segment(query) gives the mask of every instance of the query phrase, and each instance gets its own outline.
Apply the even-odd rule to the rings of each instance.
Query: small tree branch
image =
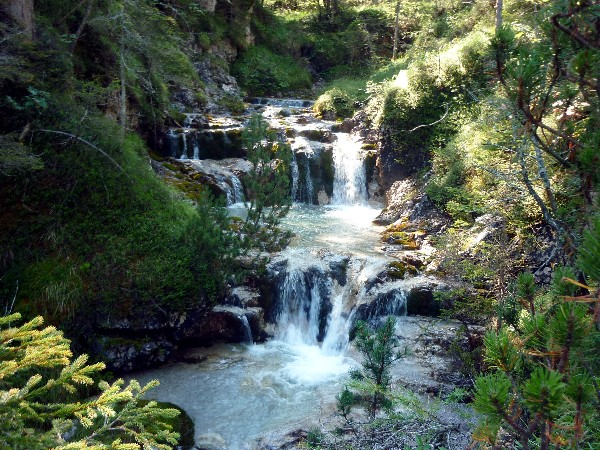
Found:
[[[425,124],[419,125],[412,129],[408,130],[401,130],[405,132],[411,133],[421,128],[428,127],[435,125],[441,122],[445,119],[449,112],[449,104],[447,103],[445,104],[446,110],[444,114],[441,118],[436,121],[429,124]]]
[[[94,149],[100,153],[105,157],[126,176],[129,178],[127,174],[119,164],[109,155],[103,150],[85,139],[70,133],[54,130],[38,129],[33,132],[41,132],[66,136],[76,140],[85,144]]]
[[[91,13],[94,4],[94,0],[87,0],[87,7],[83,17],[75,34],[74,39],[70,47],[70,54],[73,55],[74,51],[79,40],[87,23]]]

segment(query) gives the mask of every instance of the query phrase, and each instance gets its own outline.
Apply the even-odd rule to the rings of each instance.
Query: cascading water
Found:
[[[334,143],[333,155],[335,172],[332,203],[336,205],[365,205],[367,202],[367,191],[366,172],[364,164],[364,160],[360,158],[361,142],[354,139],[346,133],[336,133],[337,140]]]
[[[245,200],[244,195],[244,191],[243,186],[239,178],[235,175],[231,176],[231,181],[233,189],[233,204],[240,203],[244,201]]]
[[[319,326],[323,296],[329,290],[323,275],[318,269],[313,268],[309,271],[301,267],[287,268],[284,280],[279,286],[278,299],[278,312],[276,316],[277,329],[275,337],[291,344],[297,344],[316,345],[319,334]]]
[[[188,153],[187,136],[185,132],[181,134],[182,142],[182,146],[183,148],[182,153],[180,159],[188,159]]]
[[[405,308],[405,294],[402,285],[386,290],[378,278],[388,262],[379,249],[379,230],[370,223],[380,211],[368,205],[365,165],[361,153],[361,143],[346,133],[336,133],[333,139],[322,132],[329,125],[319,122],[314,129],[307,129],[306,120],[295,120],[293,111],[285,124],[295,131],[294,153],[291,168],[291,191],[293,200],[307,202],[295,204],[283,224],[296,234],[292,246],[274,259],[267,270],[271,285],[272,301],[267,317],[275,326],[273,338],[264,344],[214,347],[203,351],[207,361],[196,365],[176,365],[143,374],[135,374],[141,381],[159,378],[162,384],[151,394],[157,399],[174,402],[185,409],[195,420],[197,445],[204,448],[252,449],[252,440],[268,432],[315,425],[319,417],[335,411],[335,397],[340,391],[349,369],[357,363],[346,356],[349,332],[357,317],[368,319],[381,315],[402,313]],[[333,173],[329,176],[331,200],[328,205],[305,204],[323,198],[323,171],[319,183],[312,183],[318,166],[317,154],[332,159]],[[228,203],[243,202],[243,187],[235,175],[228,178]],[[304,101],[257,99],[255,104],[287,108],[305,108],[311,104]],[[247,316],[240,316],[248,343],[252,336]],[[274,125],[281,119],[272,109],[269,113]],[[188,157],[184,134],[183,159]],[[190,392],[202,394],[191,397]],[[194,159],[198,155],[194,146]]]
[[[298,164],[295,152],[292,152],[291,175],[292,179],[291,180],[291,197],[292,201],[297,201],[298,196],[299,174],[300,176]]]
[[[241,314],[240,319],[240,320],[243,325],[244,335],[244,342],[246,343],[250,343],[250,345],[253,341],[253,337],[250,325],[248,320],[246,316]]]

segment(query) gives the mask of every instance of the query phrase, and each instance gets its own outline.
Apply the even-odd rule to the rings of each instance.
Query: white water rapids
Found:
[[[150,393],[149,398],[176,403],[194,419],[197,444],[212,448],[234,450],[251,449],[253,441],[262,435],[300,428],[307,429],[335,410],[335,396],[341,391],[349,369],[357,363],[346,355],[350,317],[348,305],[361,293],[361,284],[387,262],[378,248],[380,230],[371,224],[381,208],[368,205],[364,164],[360,157],[360,143],[342,133],[337,133],[333,147],[334,189],[331,204],[324,206],[295,203],[283,225],[295,233],[292,245],[281,257],[286,259],[286,268],[278,288],[279,308],[276,318],[275,337],[264,344],[224,344],[194,351],[194,355],[205,359],[199,363],[177,363],[135,374],[140,383],[159,378],[161,385]],[[326,277],[324,263],[315,256],[318,251],[351,254],[360,258],[350,260],[348,271],[350,279],[343,285]],[[319,322],[322,308],[327,305],[331,308],[325,326]],[[300,189],[296,178],[291,185],[294,193]],[[305,188],[312,197],[310,178]],[[326,331],[319,338],[320,329]]]

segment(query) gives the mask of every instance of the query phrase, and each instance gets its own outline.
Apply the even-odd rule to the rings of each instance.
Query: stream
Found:
[[[386,290],[377,284],[377,275],[389,261],[380,249],[381,228],[371,224],[383,206],[369,201],[363,151],[359,140],[345,133],[329,133],[332,124],[311,119],[309,126],[297,118],[307,116],[303,103],[283,120],[278,113],[284,106],[289,112],[290,106],[269,102],[262,104],[262,114],[277,126],[293,127],[298,134],[292,141],[294,156],[292,191],[295,202],[283,225],[295,233],[291,246],[275,257],[268,270],[275,282],[273,308],[266,318],[275,324],[274,337],[263,344],[223,344],[190,350],[200,363],[176,363],[134,374],[142,384],[156,378],[162,383],[148,394],[153,399],[175,403],[184,409],[195,422],[195,440],[199,447],[228,450],[251,449],[255,439],[272,433],[312,427],[335,411],[335,397],[341,390],[351,368],[358,364],[349,354],[348,332],[356,319],[357,305],[364,299],[375,299],[362,315],[369,318],[389,314],[403,315],[405,308],[405,295],[401,285],[395,285]],[[190,141],[184,129],[182,137],[172,136],[172,142],[183,139],[183,148],[175,149],[184,160],[203,152],[199,144]],[[317,172],[325,170],[322,166],[327,158],[332,161],[333,181],[329,187]],[[229,203],[233,212],[243,206],[237,193]],[[228,182],[234,191],[240,179]],[[332,142],[323,142],[322,136],[327,136]],[[318,134],[314,140],[304,137]]]

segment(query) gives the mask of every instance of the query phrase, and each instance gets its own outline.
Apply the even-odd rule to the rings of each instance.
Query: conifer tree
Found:
[[[93,378],[106,366],[102,363],[87,365],[87,354],[73,359],[69,340],[64,337],[62,332],[51,326],[42,328],[43,320],[40,316],[20,325],[21,317],[19,313],[0,317],[0,448],[37,450],[42,449],[111,449],[115,450],[158,449],[168,450],[177,443],[178,436],[165,421],[178,416],[179,410],[159,408],[154,401],[140,403],[141,397],[159,382],[153,381],[142,387],[133,379],[126,387],[122,379],[110,384],[102,380],[98,385],[100,395],[85,400],[77,388],[83,386],[92,387],[95,383]]]
[[[391,376],[390,372],[392,363],[404,356],[405,352],[397,352],[398,341],[395,332],[396,318],[390,315],[381,327],[376,330],[371,329],[365,322],[359,321],[356,326],[356,336],[354,344],[356,348],[363,357],[361,368],[350,371],[351,382],[337,398],[339,411],[346,420],[352,406],[357,403],[364,405],[373,420],[379,411],[392,406],[391,393]]]
[[[600,304],[598,290],[574,281],[574,270],[557,268],[550,292],[536,291],[532,275],[523,275],[517,280],[521,307],[519,323],[514,327],[506,325],[495,331],[488,332],[485,337],[485,360],[491,372],[476,379],[474,409],[485,418],[474,434],[474,439],[498,449],[501,429],[524,449],[575,448],[598,448],[600,437],[596,425],[600,419],[600,361],[597,352],[600,341],[600,325],[597,318]],[[591,284],[597,286],[600,281],[600,273],[597,269],[600,258],[600,220],[596,220],[591,230],[587,232],[580,255],[579,266],[588,274]],[[578,289],[587,290],[590,294],[578,296]]]
[[[250,198],[247,218],[244,224],[243,231],[246,237],[246,246],[272,251],[287,245],[290,235],[279,228],[280,221],[289,211],[291,204],[291,198],[289,186],[289,177],[291,161],[291,148],[281,139],[277,135],[275,131],[269,129],[268,123],[260,115],[255,114],[251,118],[243,133],[242,138],[248,154],[248,160],[252,166],[252,170],[244,180]]]

